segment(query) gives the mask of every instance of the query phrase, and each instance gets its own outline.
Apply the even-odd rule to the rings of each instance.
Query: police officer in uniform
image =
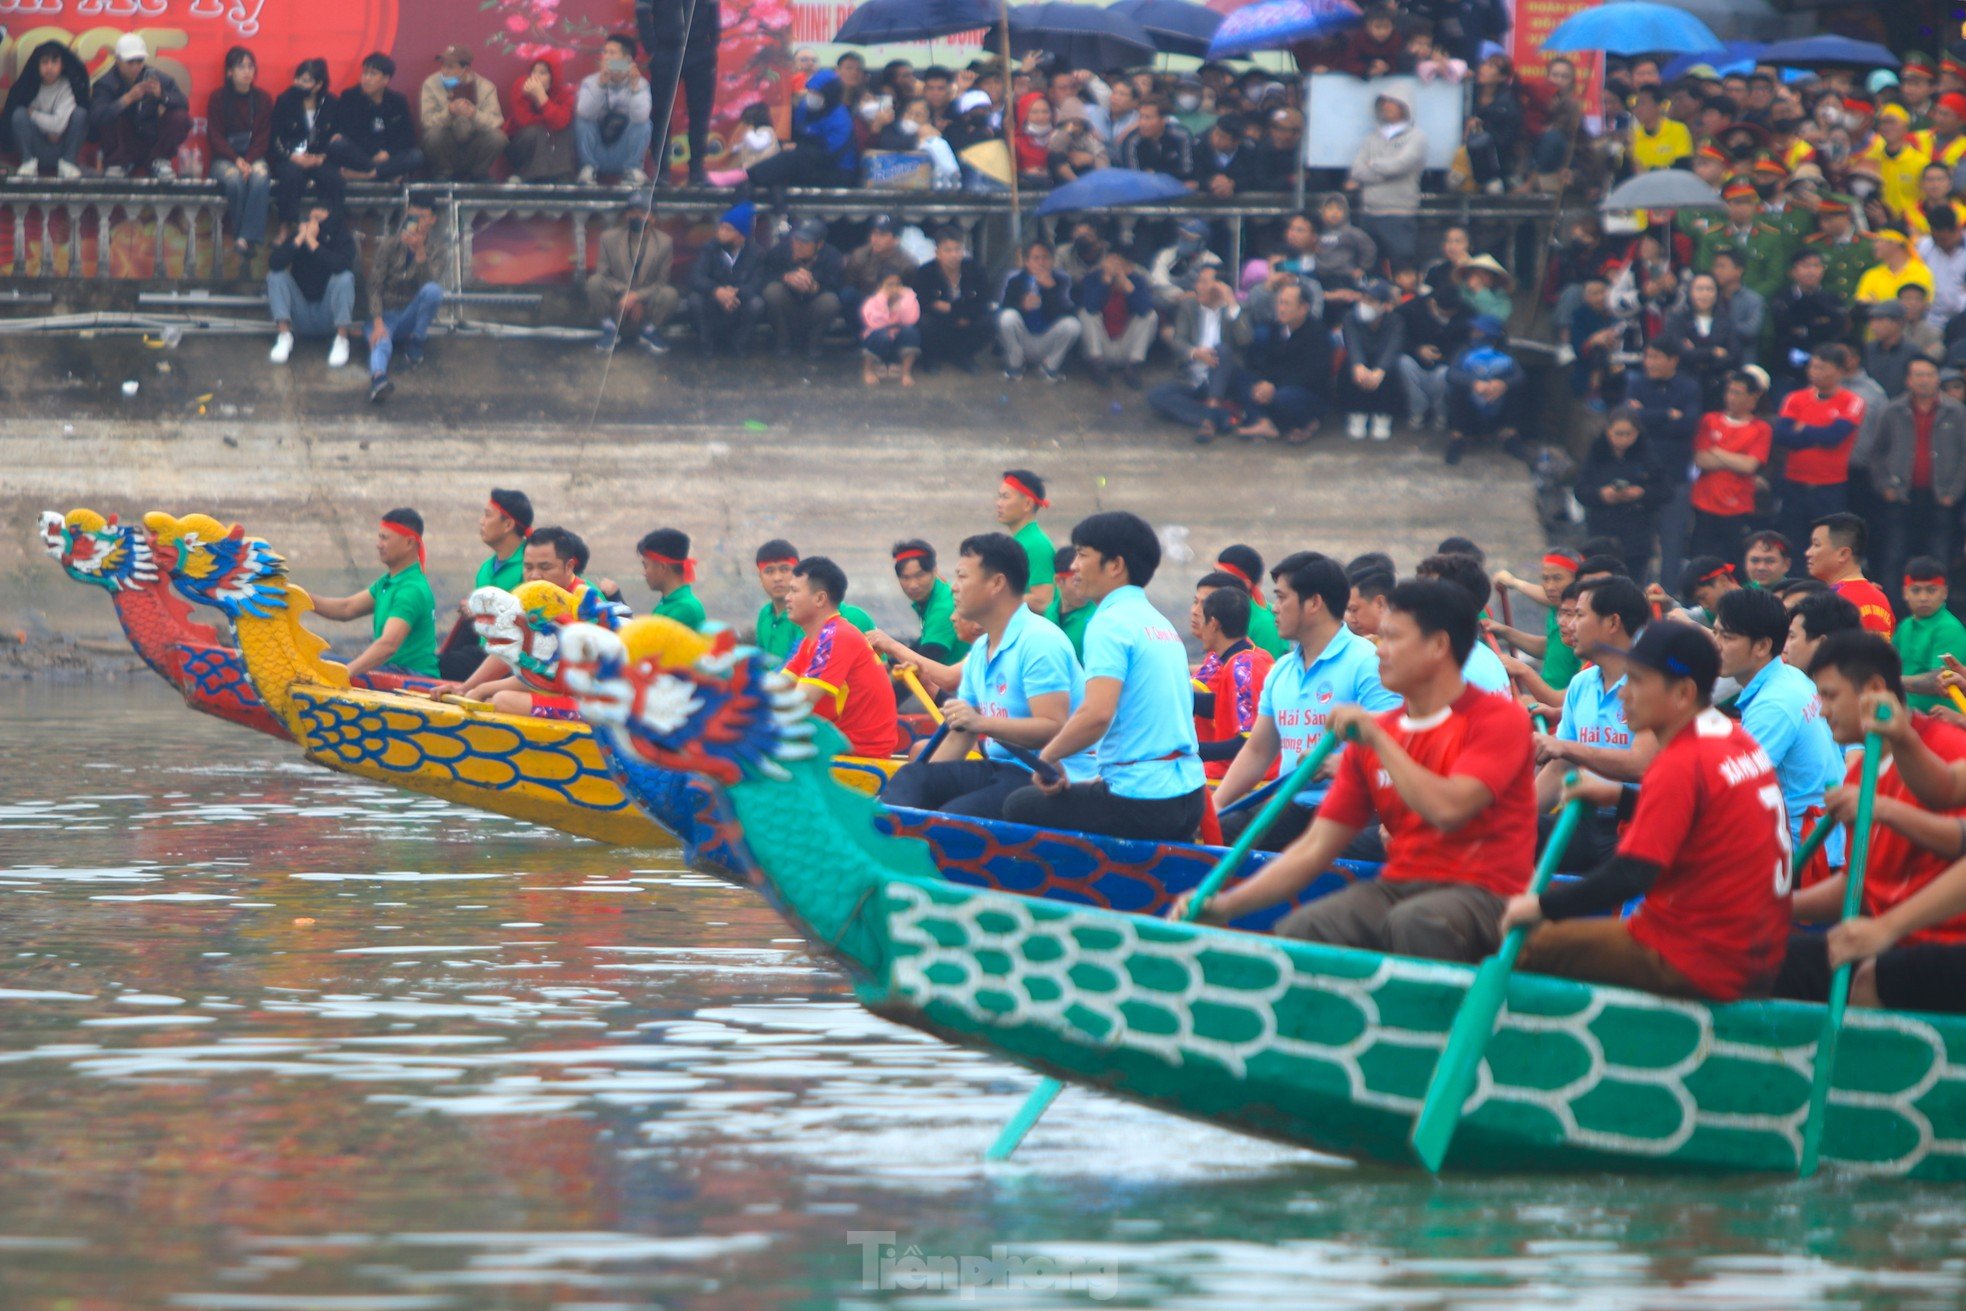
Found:
[[[1767,299],[1779,291],[1787,277],[1787,239],[1782,230],[1764,220],[1760,212],[1760,199],[1752,184],[1741,178],[1729,182],[1722,193],[1727,205],[1727,221],[1701,236],[1695,251],[1694,266],[1697,272],[1710,272],[1714,255],[1722,248],[1731,248],[1742,254],[1744,265],[1744,284]]]
[[[1825,262],[1824,289],[1841,304],[1852,303],[1863,275],[1875,262],[1871,242],[1855,230],[1852,214],[1855,202],[1851,196],[1832,194],[1824,198],[1817,210],[1818,230],[1808,240],[1806,247],[1820,252]]]

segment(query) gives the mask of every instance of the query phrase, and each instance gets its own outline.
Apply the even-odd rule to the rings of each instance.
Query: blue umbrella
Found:
[[[1000,0],[869,0],[851,13],[833,38],[837,44],[872,45],[928,41],[965,32],[997,27],[1001,17]]]
[[[1722,75],[1751,72],[1765,47],[1763,43],[1751,41],[1731,41],[1725,43],[1720,51],[1683,54],[1673,59],[1661,69],[1661,78],[1667,82],[1677,81],[1695,66],[1706,65]]]
[[[1553,30],[1541,47],[1548,52],[1580,52],[1599,51],[1628,56],[1663,53],[1718,52],[1723,46],[1709,28],[1692,15],[1667,5],[1635,0],[1630,3],[1604,4],[1575,14]]]
[[[1763,62],[1810,68],[1819,68],[1831,66],[1854,68],[1896,68],[1901,66],[1900,58],[1881,45],[1834,36],[1818,36],[1801,39],[1777,42],[1766,47],[1761,54]]]
[[[1257,50],[1281,48],[1347,28],[1362,21],[1362,10],[1350,0],[1266,0],[1232,12],[1217,30],[1207,52],[1211,58],[1226,58]]]
[[[1100,210],[1184,198],[1191,194],[1183,183],[1165,174],[1122,168],[1104,168],[1052,190],[1037,208],[1037,215],[1086,210]]]
[[[1045,52],[1071,67],[1100,70],[1149,63],[1158,52],[1151,35],[1126,16],[1104,7],[1053,0],[1012,6],[1008,11],[1012,54],[1019,55],[1035,50]]]
[[[1172,54],[1204,56],[1216,31],[1224,21],[1223,15],[1190,0],[1118,0],[1110,9],[1131,19],[1147,31],[1162,52]]]

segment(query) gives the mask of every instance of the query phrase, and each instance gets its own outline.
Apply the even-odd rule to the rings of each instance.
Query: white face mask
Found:
[[[1050,126],[1033,126],[1026,129],[1027,133],[1035,142],[1046,142],[1052,135],[1054,129]]]
[[[806,92],[803,98],[804,105],[809,112],[816,112],[823,108],[825,101],[822,94],[814,92]]]
[[[903,119],[896,125],[903,136],[914,137],[919,135],[922,125],[914,120]]]
[[[769,127],[757,127],[746,132],[742,140],[744,148],[755,151],[764,149],[769,147],[775,137],[773,129]]]
[[[1186,94],[1175,97],[1178,110],[1182,113],[1194,113],[1200,106],[1202,97],[1192,94]]]
[[[879,115],[882,108],[881,102],[872,98],[863,102],[859,108],[859,115],[863,120],[872,123]]]
[[[1369,324],[1375,322],[1380,316],[1382,312],[1381,308],[1375,304],[1367,302],[1359,302],[1356,307],[1357,316],[1361,322]]]

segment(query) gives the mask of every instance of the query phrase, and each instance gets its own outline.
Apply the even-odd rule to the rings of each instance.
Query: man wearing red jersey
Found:
[[[1883,743],[1860,915],[1827,933],[1794,933],[1774,993],[1801,1000],[1825,1001],[1835,966],[1857,961],[1849,998],[1853,1005],[1913,1010],[1961,1011],[1966,1004],[1966,876],[1955,876],[1948,887],[1948,869],[1966,850],[1961,810],[1933,810],[1922,803],[1897,763],[1902,752],[1888,737]],[[1966,760],[1966,733],[1930,715],[1905,713],[1900,658],[1892,645],[1873,634],[1847,631],[1827,638],[1810,663],[1826,718],[1840,745],[1862,742],[1869,706],[1887,703],[1901,739],[1915,738],[1926,751],[1946,761]],[[1845,880],[1840,873],[1796,895],[1793,910],[1797,921],[1833,922],[1841,912]],[[1853,821],[1862,761],[1853,758],[1845,785],[1825,796],[1826,807],[1837,822]]]
[[[1847,484],[1851,452],[1865,413],[1865,401],[1843,386],[1843,379],[1857,369],[1854,354],[1839,343],[1830,343],[1816,349],[1806,368],[1809,385],[1787,395],[1771,428],[1774,445],[1788,452],[1779,488],[1782,506],[1779,528],[1792,542],[1807,540],[1809,525],[1822,516],[1847,509]]]
[[[1692,625],[1660,622],[1647,626],[1626,654],[1625,714],[1632,732],[1652,731],[1662,744],[1644,775],[1632,821],[1612,858],[1578,882],[1512,898],[1500,926],[1533,925],[1520,961],[1525,970],[1716,1002],[1767,994],[1781,963],[1790,919],[1789,829],[1781,787],[1767,755],[1744,729],[1710,706],[1720,658],[1712,640]],[[1641,893],[1645,900],[1628,921],[1603,916]]]
[[[1809,574],[1858,607],[1863,629],[1889,639],[1896,628],[1895,615],[1884,592],[1864,576],[1861,566],[1867,547],[1867,529],[1862,519],[1852,513],[1840,512],[1822,517],[1812,523],[1804,558]]]
[[[1476,642],[1476,604],[1463,587],[1437,579],[1403,582],[1390,593],[1377,654],[1381,683],[1404,698],[1403,708],[1374,715],[1355,705],[1337,706],[1330,714],[1329,729],[1348,738],[1333,781],[1309,829],[1251,879],[1217,896],[1206,906],[1205,918],[1220,923],[1290,899],[1321,874],[1368,823],[1380,822],[1388,831],[1387,859],[1380,876],[1298,908],[1277,925],[1280,936],[1414,956],[1472,962],[1492,953],[1499,941],[1496,927],[1504,899],[1525,887],[1533,857],[1536,829],[1531,742],[1527,713],[1509,697],[1482,692],[1466,683],[1460,672]],[[1170,916],[1185,912],[1185,897]]]
[[[1195,675],[1195,720],[1206,776],[1220,780],[1254,728],[1263,687],[1275,658],[1253,645],[1248,635],[1254,605],[1248,592],[1242,586],[1210,581],[1227,575],[1211,573],[1199,582],[1190,625],[1208,655]],[[1275,777],[1274,764],[1267,777]]]
[[[897,709],[892,683],[860,631],[841,617],[840,610],[848,582],[842,570],[826,557],[807,557],[793,567],[793,581],[786,597],[786,614],[805,634],[803,642],[783,668],[798,681],[813,702],[819,717],[834,723],[845,737],[851,754],[884,758],[898,750]]]

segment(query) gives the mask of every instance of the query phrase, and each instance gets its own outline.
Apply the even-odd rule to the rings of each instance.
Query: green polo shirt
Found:
[[[1556,607],[1546,610],[1546,648],[1541,671],[1543,678],[1553,690],[1563,691],[1582,668],[1580,657],[1561,639]]]
[[[399,573],[378,578],[367,590],[374,601],[372,633],[374,638],[379,639],[389,618],[399,618],[409,625],[409,632],[387,664],[414,674],[434,678],[438,676],[433,594],[421,566],[413,565]]]
[[[1026,553],[1029,563],[1028,589],[1055,584],[1055,547],[1034,518],[1013,536]]]
[[[1898,622],[1891,640],[1903,661],[1903,673],[1906,678],[1935,672],[1944,667],[1941,654],[1951,654],[1957,658],[1966,659],[1966,626],[1946,608],[1942,608],[1933,615],[1922,618],[1908,614]],[[1910,701],[1913,710],[1927,711],[1949,703],[1949,698],[1942,696],[1911,696]]]
[[[491,586],[509,592],[513,591],[524,581],[523,542],[509,557],[501,559],[495,555],[488,557],[478,568],[473,588]]]
[[[700,632],[707,619],[706,612],[689,584],[683,584],[664,595],[651,611],[653,615],[668,618],[684,625],[694,631]]]
[[[804,638],[804,632],[784,614],[775,611],[768,601],[759,610],[756,622],[755,645],[776,664],[781,664],[795,653]],[[856,606],[846,605],[841,607],[840,614],[855,628],[864,633],[872,630],[875,626],[870,616]]]
[[[926,601],[910,604],[922,624],[920,641],[925,645],[938,645],[947,653],[946,663],[954,664],[960,662],[970,649],[969,644],[959,641],[953,624],[954,608],[952,589],[945,581],[937,578]]]
[[[1099,606],[1092,604],[1081,606],[1068,613],[1061,612],[1058,594],[1055,594],[1044,615],[1065,633],[1081,662],[1084,658],[1084,636],[1087,625]]]
[[[1247,636],[1253,645],[1277,658],[1283,657],[1289,646],[1282,641],[1278,633],[1274,616],[1267,608],[1252,602],[1251,613]]]

